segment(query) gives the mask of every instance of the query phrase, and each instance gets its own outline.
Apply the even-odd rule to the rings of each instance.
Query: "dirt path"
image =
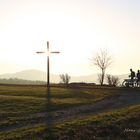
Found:
[[[98,102],[94,103],[95,104],[86,105],[82,105],[77,107],[73,107],[65,109],[49,112],[50,113],[46,112],[32,114],[26,117],[27,119],[34,118],[45,118],[43,119],[37,119],[40,120],[36,123],[32,122],[31,124],[27,125],[14,125],[10,127],[6,128],[1,131],[5,132],[3,131],[9,131],[18,128],[32,127],[36,125],[36,124],[47,123],[53,122],[54,123],[73,118],[90,113],[91,114],[96,114],[96,113],[108,111],[114,109],[121,108],[136,104],[140,104],[140,92],[138,91],[132,91],[130,92],[126,92],[120,93],[115,96],[110,97]]]
[[[140,104],[140,94],[139,92],[136,92],[132,93],[128,93],[118,94],[115,96],[110,97],[100,101],[93,104],[87,105],[82,105],[77,107],[73,107],[61,110],[50,112],[49,116],[50,115],[52,116],[54,120],[64,118],[66,119],[77,116],[77,115],[80,116],[82,114],[91,112],[89,113],[95,113],[107,111],[113,109],[121,108],[132,105],[136,104]],[[37,113],[33,115],[35,115],[35,116],[39,117],[46,116],[47,118],[48,113]]]

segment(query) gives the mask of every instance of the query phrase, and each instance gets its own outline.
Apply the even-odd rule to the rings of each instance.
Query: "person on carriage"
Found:
[[[140,88],[140,70],[138,70],[137,73],[137,88],[139,86]]]
[[[134,87],[134,83],[135,73],[131,68],[130,71],[131,72],[130,75],[132,86],[133,87]]]

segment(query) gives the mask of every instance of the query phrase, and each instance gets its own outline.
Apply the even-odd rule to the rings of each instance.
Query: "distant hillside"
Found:
[[[45,81],[45,74],[46,76],[45,72],[37,70],[26,70],[24,71],[23,71],[15,73],[8,73],[0,75],[0,78],[4,78],[8,79],[11,78],[15,78],[29,80],[34,80],[32,81],[36,80]]]
[[[0,79],[11,79],[9,78],[16,79],[14,78],[26,80],[37,81],[35,80],[42,81],[46,81],[46,72],[41,71],[37,70],[25,70],[20,72],[14,73],[9,73],[0,75]],[[69,81],[74,82],[95,82],[97,78],[96,73],[95,75],[81,76],[73,76],[69,75],[71,76],[71,80]],[[59,75],[50,74],[52,75],[50,75],[51,81],[51,82],[55,83],[59,83],[60,82],[60,78]]]
[[[33,81],[46,81],[46,72],[41,71],[37,70],[26,70],[19,72],[15,73],[11,73],[5,74],[0,75],[0,79],[11,79],[9,78],[16,79],[28,80]],[[97,74],[93,74],[91,75],[87,75],[83,76],[85,75],[79,76],[71,76],[70,74],[71,78],[70,82],[83,82],[94,83],[98,83],[98,76]],[[53,83],[58,83],[60,82],[60,78],[59,75],[57,75],[51,74],[50,76],[52,84]],[[121,82],[123,81],[121,80],[128,78],[128,74],[123,74],[125,75],[118,75],[118,78],[119,76]]]
[[[26,80],[15,78],[10,78],[8,79],[0,79],[0,84],[15,84],[28,85],[44,85],[47,83],[43,81],[36,81]]]

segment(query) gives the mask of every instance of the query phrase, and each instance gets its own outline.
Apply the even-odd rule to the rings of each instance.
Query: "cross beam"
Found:
[[[50,67],[49,54],[53,53],[57,54],[61,52],[57,51],[50,51],[49,48],[49,42],[47,41],[47,86],[49,89],[50,85]],[[39,54],[46,53],[45,51],[38,51],[35,53]]]

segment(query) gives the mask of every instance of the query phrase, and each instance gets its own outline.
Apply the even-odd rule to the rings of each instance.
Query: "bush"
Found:
[[[109,75],[109,73],[106,77],[107,82],[109,86],[116,86],[114,87],[118,86],[119,82],[119,78],[117,76]]]

